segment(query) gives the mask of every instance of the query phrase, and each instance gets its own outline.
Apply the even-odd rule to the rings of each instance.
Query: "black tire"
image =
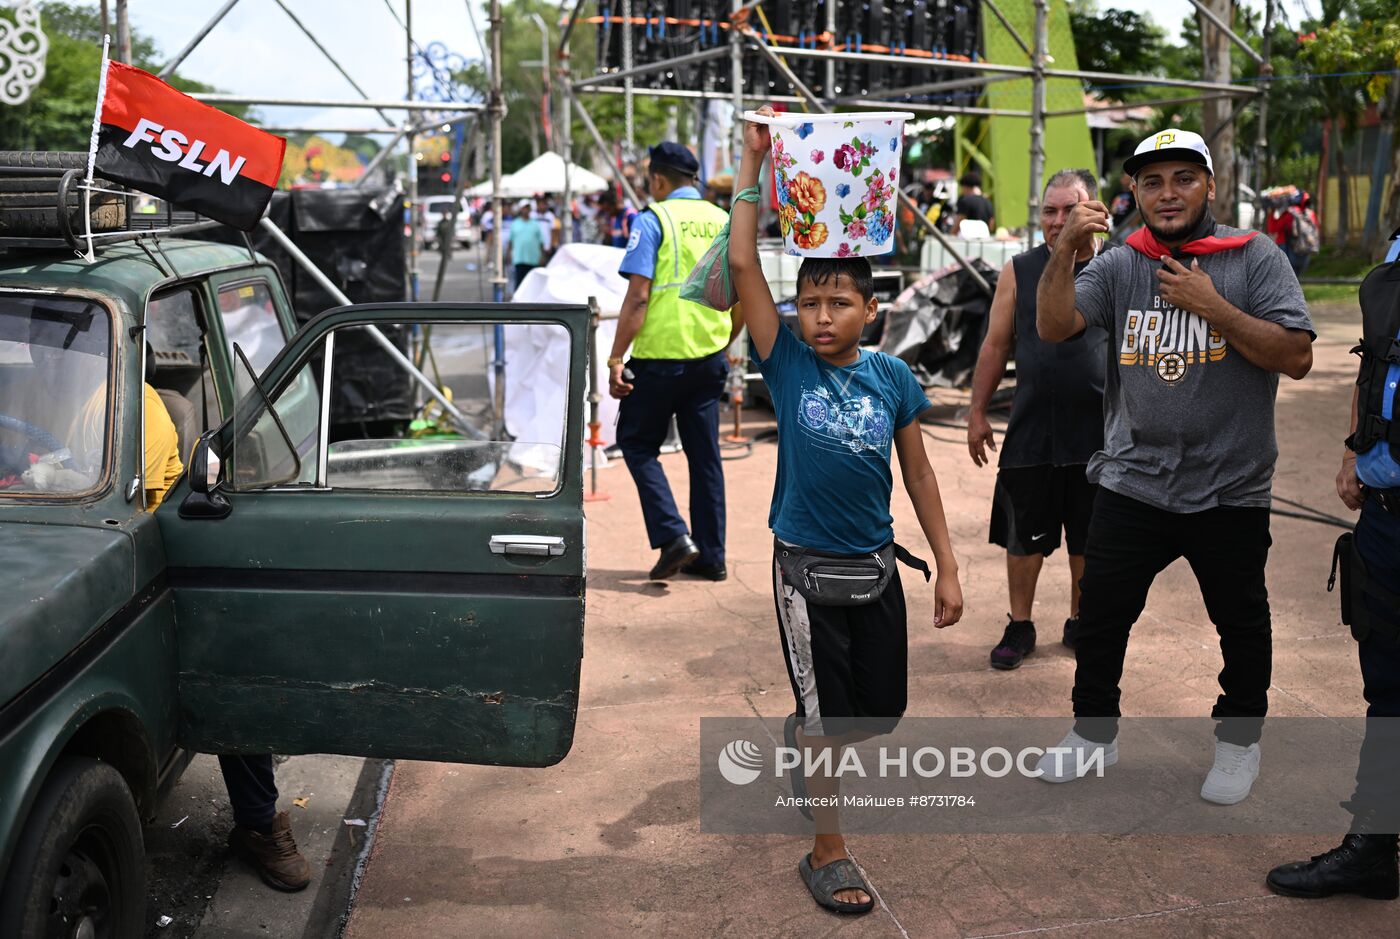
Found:
[[[61,234],[56,206],[51,198],[45,206],[36,205],[13,205],[0,199],[0,236],[51,236]],[[120,229],[126,222],[126,206],[124,200],[115,199],[109,203],[93,205],[91,210],[92,230],[96,232]],[[80,205],[69,209],[74,235],[80,235],[83,229]]]
[[[48,192],[35,190],[24,192],[6,191],[4,186],[0,184],[0,208],[41,207],[52,209],[56,206],[57,187]],[[93,208],[124,200],[123,196],[102,192],[92,192],[91,199]],[[81,207],[83,192],[76,188],[70,188],[68,194],[68,202],[70,210],[75,210]]]
[[[57,176],[37,177],[10,177],[0,176],[0,195],[15,193],[48,193],[51,202],[56,194],[61,177]],[[105,186],[99,181],[95,181],[98,186]]]
[[[45,783],[28,817],[0,897],[0,935],[41,938],[72,935],[77,917],[87,916],[97,939],[138,939],[143,933],[146,906],[144,852],[140,822],[131,793],[122,776],[108,764],[84,757],[61,760]]]
[[[41,168],[46,169],[87,169],[88,154],[86,151],[0,151],[0,166]]]

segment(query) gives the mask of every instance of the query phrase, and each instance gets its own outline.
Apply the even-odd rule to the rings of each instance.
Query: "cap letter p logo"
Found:
[[[1174,143],[1176,139],[1175,134],[1171,132],[1163,132],[1157,136],[1154,149],[1160,149]]]

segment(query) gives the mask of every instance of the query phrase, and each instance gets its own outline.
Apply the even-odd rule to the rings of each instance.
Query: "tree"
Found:
[[[1226,219],[1232,224],[1237,223],[1237,191],[1234,160],[1236,128],[1231,115],[1234,105],[1232,99],[1213,99],[1203,102],[1202,113],[1203,136],[1213,141],[1213,150],[1228,157],[1214,162],[1216,193],[1213,209],[1216,218]],[[1201,75],[1204,80],[1219,83],[1229,83],[1232,79],[1231,41],[1225,32],[1207,19],[1205,12],[1198,12],[1203,66]],[[1204,8],[1215,14],[1225,25],[1233,27],[1234,0],[1203,0]]]
[[[1390,169],[1391,193],[1384,211],[1387,233],[1400,223],[1400,154],[1392,129],[1400,113],[1400,92],[1392,72],[1400,66],[1400,25],[1391,0],[1328,0],[1324,4],[1324,23],[1316,28],[1303,45],[1300,57],[1317,76],[1328,111],[1340,136],[1353,133],[1368,104],[1377,105],[1381,131],[1381,141],[1386,152],[1379,153],[1378,170],[1372,173],[1372,187],[1380,190],[1387,161]],[[1384,249],[1378,237],[1382,213],[1380,194],[1375,192],[1368,208],[1363,239],[1369,249],[1378,252]],[[1350,230],[1349,188],[1345,164],[1339,160],[1339,234],[1345,242]]]
[[[1070,19],[1078,65],[1082,70],[1136,74],[1161,74],[1166,45],[1165,32],[1147,17],[1134,11],[1111,8],[1100,10],[1095,0],[1070,0]],[[1122,101],[1149,95],[1151,89],[1124,89]]]
[[[1314,81],[1310,81],[1300,60],[1298,31],[1278,18],[1274,23],[1270,51],[1271,75],[1266,157],[1261,176],[1265,186],[1277,183],[1303,184],[1315,176],[1317,143],[1320,135],[1320,116],[1326,112]],[[1181,22],[1179,44],[1153,44],[1140,58],[1123,60],[1133,71],[1195,81],[1203,78],[1202,27],[1198,16],[1192,14]],[[1083,16],[1084,4],[1076,4],[1085,34],[1076,26],[1076,44],[1090,49],[1087,54],[1110,62],[1121,44],[1130,49],[1142,46],[1138,39],[1120,40],[1113,31],[1120,26],[1127,32],[1138,28],[1130,20],[1115,15],[1116,11],[1091,9],[1091,15]],[[1233,170],[1236,153],[1251,153],[1258,125],[1258,108],[1248,104],[1234,116],[1235,142],[1224,141],[1218,136],[1210,142],[1218,169],[1226,164]],[[1153,124],[1196,130],[1209,137],[1210,132],[1204,125],[1202,103],[1186,103],[1163,109]],[[1240,7],[1234,11],[1233,30],[1254,49],[1263,51],[1263,12]],[[1262,69],[1248,56],[1232,54],[1228,79],[1238,84],[1261,80]],[[1113,90],[1113,94],[1129,101],[1189,95],[1187,90],[1146,86]],[[1216,209],[1222,218],[1232,218],[1236,209],[1234,188],[1218,179]],[[1141,137],[1141,130],[1136,130],[1110,136],[1111,147],[1118,135],[1126,134],[1129,149]],[[1234,110],[1240,99],[1225,102],[1226,118]],[[1208,24],[1209,33],[1219,32]]]
[[[68,2],[45,2],[40,5],[42,27],[49,40],[44,79],[21,106],[0,106],[0,150],[88,150],[101,64],[102,32],[97,9]],[[133,64],[152,72],[158,71],[163,62],[153,40],[134,31],[132,37]],[[175,76],[167,80],[182,91],[213,91],[212,87]],[[247,120],[251,118],[248,107],[226,105],[221,109]],[[13,20],[13,11],[0,10],[0,15]]]

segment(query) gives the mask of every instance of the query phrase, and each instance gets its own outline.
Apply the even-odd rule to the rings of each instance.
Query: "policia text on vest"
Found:
[[[680,298],[680,287],[728,220],[725,213],[712,204],[698,198],[674,198],[652,204],[649,209],[661,223],[662,238],[658,246],[646,318],[633,343],[632,359],[698,359],[728,347],[732,327],[730,315]]]

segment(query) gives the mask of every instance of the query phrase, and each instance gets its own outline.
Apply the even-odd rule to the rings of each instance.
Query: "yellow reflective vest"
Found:
[[[642,359],[700,359],[727,347],[731,329],[730,314],[679,298],[680,287],[727,221],[727,213],[704,199],[668,199],[649,206],[660,221],[662,236],[658,250],[645,321],[633,344],[632,356]]]

